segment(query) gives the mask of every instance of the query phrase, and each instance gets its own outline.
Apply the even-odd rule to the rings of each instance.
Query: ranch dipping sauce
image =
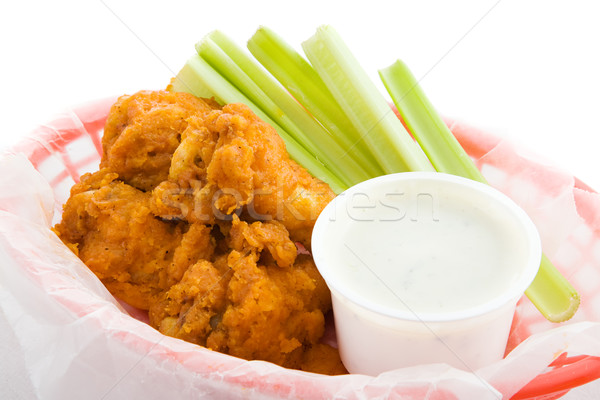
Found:
[[[338,225],[341,242],[329,256],[341,258],[342,262],[335,264],[343,285],[368,301],[386,308],[426,313],[443,313],[476,307],[505,292],[519,275],[518,260],[524,257],[526,241],[519,229],[517,221],[502,221],[503,215],[490,203],[484,208],[467,206],[461,198],[447,193],[408,193],[402,196],[397,193],[380,194],[369,197],[370,208],[365,208],[367,199],[360,195],[347,200],[350,223]],[[399,211],[405,206],[406,212]],[[391,206],[399,208],[393,211]]]
[[[508,198],[491,187],[459,177],[431,172],[416,172],[387,175],[361,183],[341,194],[324,209],[316,223],[312,241],[313,256],[320,272],[331,289],[338,342],[342,359],[350,372],[373,374],[400,367],[432,362],[445,362],[461,369],[474,369],[502,359],[516,303],[537,273],[541,256],[539,237],[533,224],[524,212]]]

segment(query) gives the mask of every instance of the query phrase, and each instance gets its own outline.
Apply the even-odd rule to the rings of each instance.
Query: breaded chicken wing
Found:
[[[84,175],[79,183],[72,188],[70,197],[64,207],[62,221],[55,226],[55,230],[64,242],[68,244],[114,295],[133,306],[142,309],[148,309],[155,296],[180,280],[185,270],[199,259],[211,258],[215,246],[210,227],[162,221],[153,215],[150,206],[151,195],[117,180],[117,173],[104,169],[92,174]]]
[[[201,116],[218,107],[215,102],[201,99],[186,93],[177,93],[165,91],[142,91],[130,96],[123,96],[113,105],[106,123],[102,142],[103,154],[100,168],[107,168],[116,173],[128,184],[145,191],[150,190],[167,178],[173,152],[178,147],[182,132],[187,128],[187,119],[192,116]]]
[[[345,373],[336,350],[319,342],[324,330],[324,312],[330,309],[330,298],[328,290],[309,256],[304,255],[293,265],[283,268],[276,265],[261,265],[259,252],[248,248],[244,253],[233,249],[226,257],[213,264],[202,260],[187,270],[182,280],[165,293],[150,309],[150,323],[163,333],[205,346],[211,349],[250,360],[255,359],[270,361],[289,368],[319,370],[324,373],[335,374]]]
[[[62,240],[69,243],[77,249],[79,257],[101,280],[113,294],[135,307],[147,309],[153,297],[169,287],[170,282],[168,278],[166,266],[172,261],[175,249],[181,240],[184,225],[173,223],[167,224],[155,218],[150,209],[150,195],[117,180],[118,174],[105,169],[91,175],[84,175],[79,183],[72,188],[71,195],[64,208],[62,221],[54,227]]]
[[[84,175],[73,188],[55,232],[100,279],[116,297],[137,308],[148,311],[150,324],[165,334],[242,358],[266,360],[283,366],[330,374],[345,373],[337,350],[320,342],[325,329],[325,316],[331,309],[330,292],[308,254],[298,254],[297,241],[309,246],[312,228],[319,213],[334,196],[328,185],[314,178],[288,156],[284,143],[273,128],[263,122],[244,105],[231,104],[221,108],[211,101],[185,94],[161,91],[138,93],[120,98],[110,112],[103,140],[104,151],[99,172]]]
[[[154,195],[157,214],[169,218],[182,218],[191,222],[202,221],[211,223],[218,219],[223,219],[234,213],[244,213],[251,220],[278,220],[287,228],[293,240],[309,245],[313,225],[322,209],[335,195],[327,184],[311,176],[306,170],[290,159],[283,141],[272,127],[262,121],[244,104],[229,104],[218,110],[208,113],[202,121],[196,118],[191,118],[180,145],[174,153],[167,181],[158,186]]]

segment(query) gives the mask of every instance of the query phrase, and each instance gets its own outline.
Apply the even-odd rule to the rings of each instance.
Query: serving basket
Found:
[[[362,375],[327,376],[285,369],[267,362],[241,360],[163,335],[146,324],[144,315],[126,307],[113,298],[95,276],[65,247],[50,229],[60,218],[62,204],[67,200],[70,188],[83,173],[97,170],[101,152],[101,136],[108,112],[116,97],[92,102],[61,114],[30,134],[0,158],[0,245],[2,260],[0,271],[0,306],[18,342],[34,391],[43,399],[89,398],[91,392],[101,399],[136,398],[231,398],[360,399],[371,398],[424,399],[556,399],[587,382],[600,392],[600,283],[600,195],[572,176],[505,140],[449,119],[447,124],[491,184],[515,200],[531,217],[540,232],[545,252],[582,295],[582,304],[574,318],[566,323],[553,324],[545,320],[525,297],[518,303],[505,358],[497,363],[475,371],[462,371],[442,364],[426,365],[387,372],[375,377]]]

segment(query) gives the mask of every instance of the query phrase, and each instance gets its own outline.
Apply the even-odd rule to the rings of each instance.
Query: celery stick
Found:
[[[310,113],[328,130],[349,156],[356,160],[367,172],[371,178],[385,174],[374,157],[362,143],[361,136],[310,64],[288,44],[273,31],[265,27],[260,27],[248,42],[247,47],[254,56],[287,90]]]
[[[398,110],[412,134],[420,144],[437,171],[458,175],[486,183],[485,179],[467,154],[444,123],[441,118],[425,95],[416,79],[404,63],[397,61],[389,67],[380,71],[380,75]],[[525,293],[528,297],[545,318],[552,322],[562,322],[568,320],[574,315],[578,308],[580,300],[578,293],[560,273],[547,257],[543,255],[540,269],[536,277]]]
[[[420,86],[408,68],[402,61],[398,60],[389,67],[379,71],[380,76],[393,101],[409,130],[413,135],[437,171],[443,172],[466,177],[486,184],[486,180],[450,131],[423,92]]]
[[[316,34],[302,44],[308,58],[339,104],[359,131],[366,144],[375,156],[386,173],[391,173],[407,171],[429,171],[433,169],[426,156],[413,140],[390,108],[388,104],[368,77],[335,30],[327,25],[318,28]]]
[[[340,193],[348,187],[304,148],[300,145],[282,128],[272,120],[245,96],[234,87],[198,55],[194,55],[187,62],[177,75],[170,85],[170,90],[187,92],[202,97],[213,97],[222,104],[229,103],[243,103],[249,106],[257,116],[274,128],[283,139],[290,157],[308,170],[311,174],[327,183],[335,193]]]
[[[203,79],[198,76],[203,69],[207,69],[207,73],[213,73],[204,64],[200,58],[195,56],[189,59],[178,73],[172,80],[167,90],[170,90],[176,92],[186,92],[202,98],[213,98],[221,105],[227,103],[217,94],[230,89],[227,85],[224,85],[220,90],[218,86],[220,82],[218,81],[214,82],[210,87],[205,84]]]
[[[325,128],[320,124],[256,62],[224,34],[219,31],[214,31],[196,45],[197,53],[224,77],[243,93],[266,114],[290,134],[297,142],[301,144],[349,187],[365,180],[370,177],[342,148]]]
[[[580,303],[580,297],[578,293],[560,273],[545,255],[542,258],[540,269],[534,280],[525,293],[530,300],[543,315],[551,322],[563,322],[569,320],[576,312]]]

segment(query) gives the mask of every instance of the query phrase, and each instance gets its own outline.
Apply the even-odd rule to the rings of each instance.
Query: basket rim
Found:
[[[539,375],[522,388],[515,395],[511,396],[511,400],[521,400],[536,399],[541,397],[546,398],[550,395],[554,394],[560,397],[568,392],[569,390],[596,380],[600,378],[600,357],[585,355],[568,357],[567,353],[562,353],[550,366],[555,368],[549,371]]]

